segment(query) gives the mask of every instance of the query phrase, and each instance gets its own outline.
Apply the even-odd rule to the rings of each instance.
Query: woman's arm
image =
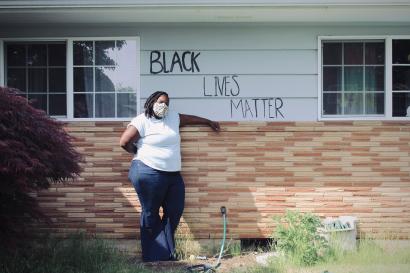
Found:
[[[138,130],[133,126],[129,126],[123,133],[120,139],[120,146],[129,153],[135,153],[135,146],[132,144],[137,141],[140,137]]]
[[[187,125],[207,125],[211,127],[214,131],[220,131],[220,126],[218,122],[212,121],[205,118],[200,117],[192,115],[179,114],[180,116],[180,127]]]

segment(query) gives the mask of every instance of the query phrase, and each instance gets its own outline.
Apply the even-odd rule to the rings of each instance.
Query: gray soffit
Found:
[[[257,1],[225,0],[218,1],[202,0],[191,1],[183,0],[132,0],[109,1],[105,0],[93,1],[81,1],[77,0],[67,1],[58,0],[50,1],[35,0],[31,1],[10,1],[0,0],[0,25],[54,24],[104,24],[151,23],[182,23],[186,22],[199,23],[281,23],[288,24],[309,23],[374,24],[410,24],[410,0],[394,0],[390,1],[374,0],[314,0],[297,1],[293,0],[261,0]]]
[[[79,6],[100,7],[109,6],[113,7],[130,6],[198,6],[196,7],[205,6],[313,6],[354,5],[383,5],[387,6],[398,5],[410,5],[410,0],[328,0],[259,0],[255,1],[245,0],[117,0],[68,0],[38,0],[24,1],[16,0],[12,1],[8,0],[0,0],[0,7],[11,7],[15,8],[22,7],[75,7]]]

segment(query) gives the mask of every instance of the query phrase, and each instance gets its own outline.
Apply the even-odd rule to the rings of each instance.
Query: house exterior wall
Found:
[[[283,214],[287,208],[316,214],[322,217],[327,216],[352,215],[358,217],[358,229],[360,233],[393,234],[402,238],[410,238],[410,127],[408,122],[352,121],[344,122],[222,122],[222,131],[218,134],[204,127],[189,127],[182,130],[183,175],[186,186],[186,206],[182,220],[184,228],[189,230],[198,239],[220,238],[221,233],[220,206],[226,206],[228,211],[228,238],[256,238],[267,237],[272,233],[274,225],[273,216]],[[139,238],[139,217],[140,207],[134,190],[127,178],[130,156],[124,153],[116,143],[126,123],[118,122],[78,122],[68,124],[66,128],[76,139],[74,143],[79,151],[85,156],[84,170],[77,182],[53,187],[47,191],[38,194],[38,199],[45,212],[53,218],[53,232],[65,233],[83,230],[109,238],[126,239]]]
[[[183,176],[186,184],[186,207],[182,220],[197,239],[220,238],[221,228],[219,207],[223,205],[228,208],[228,238],[256,238],[269,236],[273,230],[272,216],[282,214],[287,208],[312,212],[321,216],[355,215],[359,220],[359,232],[393,232],[403,238],[410,238],[410,121],[350,121],[318,122],[318,90],[317,37],[335,35],[410,35],[409,26],[393,26],[379,25],[369,26],[313,25],[309,26],[287,25],[207,25],[117,25],[90,25],[52,26],[44,28],[0,29],[0,37],[58,37],[139,36],[141,40],[141,105],[152,91],[162,89],[170,94],[172,107],[183,113],[199,115],[221,121],[222,132],[217,134],[204,127],[190,127],[182,129]],[[65,127],[75,138],[74,144],[85,157],[84,171],[76,182],[65,185],[58,185],[37,194],[40,204],[53,221],[52,231],[61,233],[83,230],[111,238],[133,239],[139,237],[139,217],[140,207],[134,190],[126,177],[131,158],[117,144],[127,122],[81,121],[69,121]],[[173,54],[187,51],[199,53],[198,64],[201,71],[152,74],[150,70],[150,56],[153,51],[165,52],[168,64],[172,61]],[[283,116],[245,116],[231,112],[230,99],[281,98],[283,102]],[[240,86],[240,94],[233,97],[229,87],[227,94],[214,96],[215,80],[228,76],[232,85],[234,74]]]

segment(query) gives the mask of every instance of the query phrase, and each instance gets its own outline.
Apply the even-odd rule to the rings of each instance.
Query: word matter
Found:
[[[242,98],[240,99],[231,99],[230,104],[231,118],[238,115],[244,118],[263,118],[276,119],[281,117],[284,118],[284,116],[281,110],[283,106],[283,100],[280,98],[254,98],[246,99]]]

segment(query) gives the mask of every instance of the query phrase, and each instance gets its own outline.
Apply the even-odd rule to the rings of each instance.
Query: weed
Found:
[[[241,255],[242,251],[241,244],[239,240],[234,240],[230,239],[226,245],[225,249],[225,253],[226,253],[232,256],[237,256]]]
[[[199,255],[201,252],[201,247],[198,241],[194,240],[194,236],[193,235],[189,230],[187,226],[180,225],[177,230],[175,236],[175,240],[177,257],[182,260],[188,260],[190,257]]]
[[[292,211],[288,210],[282,218],[276,218],[277,226],[273,236],[277,241],[276,247],[278,251],[283,252],[288,258],[290,260],[296,264],[303,265],[313,265],[323,260],[326,255],[329,255],[329,248],[326,240],[317,233],[317,229],[322,225],[319,217],[309,213],[304,214],[296,211]]]

